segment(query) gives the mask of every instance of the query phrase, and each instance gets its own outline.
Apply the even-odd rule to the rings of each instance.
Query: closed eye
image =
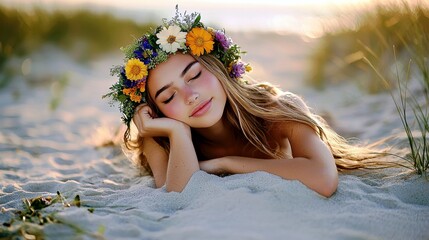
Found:
[[[173,95],[161,103],[167,104],[171,101],[172,101],[176,93],[173,94]],[[189,81],[194,80],[200,77],[202,73],[202,71],[199,71],[195,76],[190,79],[189,80]]]
[[[199,71],[199,73],[195,75],[195,76],[190,79],[191,80],[197,79],[200,75],[201,75],[202,71]]]
[[[162,103],[166,104],[170,102],[174,97],[176,93],[173,94],[173,95],[166,100],[162,102]]]

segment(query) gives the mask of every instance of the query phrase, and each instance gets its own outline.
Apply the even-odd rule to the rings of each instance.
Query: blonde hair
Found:
[[[307,125],[313,128],[321,139],[328,145],[335,159],[336,165],[339,170],[348,169],[369,168],[380,165],[379,161],[373,159],[383,154],[375,151],[371,147],[352,145],[345,139],[332,130],[321,117],[310,112],[307,107],[297,95],[289,92],[286,93],[269,83],[258,83],[249,79],[246,85],[239,80],[230,78],[226,69],[220,61],[214,56],[208,54],[194,58],[216,77],[222,85],[227,95],[227,101],[224,112],[225,117],[238,133],[244,136],[255,148],[269,156],[276,158],[280,158],[284,155],[280,151],[279,145],[272,147],[269,143],[267,133],[270,127],[275,123],[290,121],[302,123]],[[129,128],[124,135],[124,141],[127,148],[138,152],[137,157],[134,161],[136,164],[151,172],[145,156],[141,150],[143,145],[143,138],[139,136],[137,140],[131,141],[129,135]],[[158,116],[163,117],[162,113],[155,104],[149,93],[147,93],[147,104],[155,111]],[[169,153],[169,143],[167,138],[155,138],[155,141]]]

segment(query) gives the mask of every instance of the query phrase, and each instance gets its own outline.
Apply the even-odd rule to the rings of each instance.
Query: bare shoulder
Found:
[[[275,134],[281,138],[294,139],[305,136],[310,135],[318,136],[314,128],[304,123],[303,123],[296,121],[286,121],[282,122],[274,123],[272,132],[276,132]]]
[[[294,157],[304,157],[308,159],[319,159],[323,156],[330,159],[332,156],[327,146],[321,139],[314,128],[304,123],[292,121],[287,121],[285,122],[279,123],[279,131],[283,138],[288,139]]]

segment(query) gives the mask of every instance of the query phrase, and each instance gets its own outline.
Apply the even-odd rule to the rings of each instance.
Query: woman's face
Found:
[[[150,71],[147,86],[149,94],[159,109],[165,116],[185,123],[193,128],[204,128],[211,127],[221,119],[226,102],[226,95],[222,86],[217,78],[190,55],[178,53],[169,57],[168,60],[160,64],[154,69]]]

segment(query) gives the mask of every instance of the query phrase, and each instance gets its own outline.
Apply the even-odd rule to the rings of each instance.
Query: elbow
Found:
[[[165,179],[155,178],[155,188],[161,188],[165,186],[166,191],[169,192],[180,192],[182,191],[184,187],[181,187],[176,184],[172,184],[172,183],[166,181]]]
[[[184,186],[181,187],[173,184],[166,184],[166,191],[169,192],[182,192],[184,188]]]
[[[182,192],[185,188],[187,184],[187,182],[168,181],[167,181],[166,180],[165,187],[166,191],[169,192],[178,192],[178,193]]]
[[[326,178],[325,179],[321,185],[317,190],[318,193],[323,196],[327,198],[331,197],[336,191],[338,186],[338,174],[336,173],[337,174],[333,174],[333,176],[330,176]]]

